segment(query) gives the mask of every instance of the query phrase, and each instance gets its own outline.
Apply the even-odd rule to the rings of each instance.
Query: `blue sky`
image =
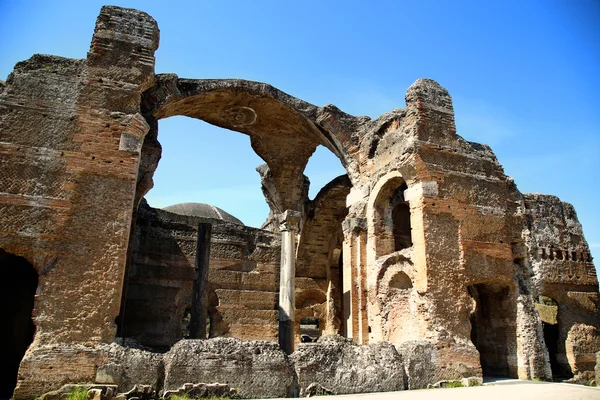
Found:
[[[547,1],[307,1],[297,2],[275,1],[115,1],[117,5],[145,10],[157,20],[162,33],[155,70],[190,78],[241,78],[269,83],[290,94],[317,105],[332,103],[350,114],[374,116],[404,105],[404,92],[419,77],[433,78],[448,89],[454,100],[458,133],[468,140],[491,145],[508,175],[513,177],[521,191],[554,194],[575,206],[593,254],[600,258],[600,80],[600,2],[592,0]],[[260,190],[260,179],[254,168],[263,162],[250,149],[248,136],[210,126],[200,121],[179,117],[160,121],[159,138],[165,150],[155,178],[155,188],[147,195],[151,205],[160,207],[183,201],[207,202],[219,206],[250,225],[259,226],[269,212]],[[0,0],[0,79],[5,80],[15,63],[39,52],[75,58],[85,58],[101,4],[97,1],[34,1]],[[309,162],[306,173],[312,181],[311,195],[331,179],[345,172],[337,159],[321,147]]]

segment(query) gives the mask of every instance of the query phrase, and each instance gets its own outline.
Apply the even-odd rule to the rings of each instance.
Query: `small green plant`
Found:
[[[178,395],[173,395],[168,399],[171,400],[193,400],[186,394],[181,394],[183,395],[176,394]]]
[[[464,385],[459,381],[449,381],[446,386],[448,388],[453,388],[464,387]]]
[[[77,387],[69,393],[66,399],[67,400],[87,400],[87,392],[88,392],[87,388],[83,387]]]

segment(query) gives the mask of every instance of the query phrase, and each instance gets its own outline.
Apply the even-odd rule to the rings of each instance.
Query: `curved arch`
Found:
[[[410,260],[396,254],[392,254],[383,264],[379,272],[377,279],[377,287],[379,293],[387,294],[390,289],[398,288],[407,289],[412,289],[413,285],[413,276],[412,264]],[[404,278],[397,283],[404,283],[404,287],[394,287],[394,279],[400,277]]]
[[[284,137],[288,140],[324,145],[340,158],[346,169],[351,162],[352,134],[357,123],[356,117],[347,114],[332,106],[318,107],[290,95],[268,84],[240,79],[183,79],[174,74],[159,74],[153,87],[144,92],[142,98],[142,112],[144,116],[159,119],[177,115],[182,115],[200,119],[217,126],[247,134],[253,137]]]
[[[264,187],[268,187],[268,203],[275,214],[288,209],[300,211],[306,198],[306,187],[303,173],[307,163],[317,146],[323,145],[335,154],[349,173],[356,175],[356,163],[352,153],[357,151],[353,137],[361,120],[344,113],[332,106],[318,107],[293,97],[267,84],[237,79],[181,79],[173,74],[156,75],[155,85],[142,94],[142,113],[151,127],[143,142],[136,194],[137,201],[153,187],[152,176],[160,158],[161,148],[158,139],[158,119],[179,115],[199,119],[219,127],[247,134],[250,138],[252,148],[268,165],[259,169]]]
[[[308,289],[296,293],[295,304],[296,302],[296,309],[299,310],[304,308],[308,308],[317,305],[322,304],[326,302],[326,295],[323,291],[314,289]]]

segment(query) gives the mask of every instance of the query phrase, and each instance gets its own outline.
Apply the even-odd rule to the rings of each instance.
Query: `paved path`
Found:
[[[495,383],[487,383],[483,386],[473,387],[417,390],[394,392],[348,395],[320,397],[320,399],[330,398],[332,400],[458,400],[574,400],[600,400],[600,388],[571,384],[513,380],[503,380]]]

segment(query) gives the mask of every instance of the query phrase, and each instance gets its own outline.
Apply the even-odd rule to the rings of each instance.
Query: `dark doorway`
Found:
[[[558,347],[559,333],[558,324],[551,324],[543,322],[544,339],[548,350],[551,368],[553,376],[555,378],[560,370],[560,367],[557,361]]]
[[[514,308],[510,302],[510,289],[506,286],[495,284],[478,284],[468,287],[469,293],[475,302],[476,306],[470,317],[471,325],[471,340],[479,352],[483,376],[506,377],[511,376],[509,365],[509,349],[514,348],[516,339],[514,322]]]
[[[32,343],[35,331],[35,327],[32,320],[32,313],[34,302],[34,298],[38,282],[38,274],[31,264],[24,258],[16,256],[0,249],[0,318],[3,322],[3,327],[0,331],[0,359],[4,367],[0,375],[0,399],[7,399],[12,396],[17,380],[17,376],[20,363],[28,347]]]

